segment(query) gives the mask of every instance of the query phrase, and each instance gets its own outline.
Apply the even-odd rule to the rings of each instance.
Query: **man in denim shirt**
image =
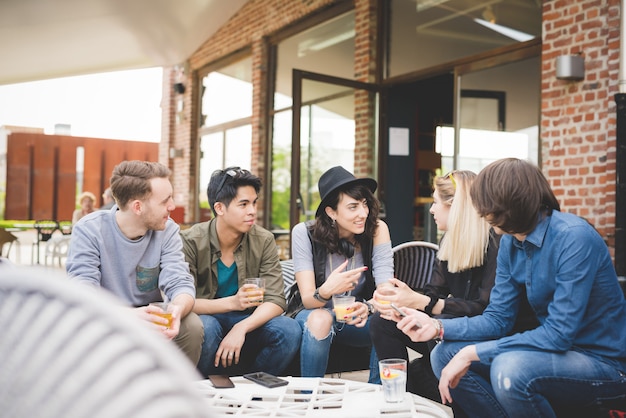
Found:
[[[622,408],[626,398],[626,305],[606,244],[590,224],[577,216],[560,212],[559,204],[541,170],[529,163],[515,158],[495,161],[482,170],[470,190],[476,210],[499,232],[503,233],[497,261],[496,280],[488,307],[480,316],[437,321],[417,312],[398,322],[398,326],[414,340],[444,339],[431,355],[433,369],[440,378],[439,389],[444,402],[456,401],[470,417],[553,417],[567,412],[579,416],[585,408],[601,406]],[[513,324],[524,293],[540,324],[537,328],[506,337]],[[414,330],[415,322],[422,322],[422,328]]]
[[[249,372],[263,371],[277,375],[287,366],[299,348],[302,330],[295,320],[282,315],[286,307],[284,284],[275,241],[272,233],[256,225],[256,207],[262,181],[248,171],[235,167],[213,172],[208,186],[207,193],[215,218],[208,222],[201,223],[181,232],[185,257],[196,280],[197,297],[194,309],[204,324],[205,336],[198,368],[203,375],[218,374],[240,375]],[[243,283],[246,278],[264,278],[266,284],[262,303],[248,298],[247,291],[251,285]]]

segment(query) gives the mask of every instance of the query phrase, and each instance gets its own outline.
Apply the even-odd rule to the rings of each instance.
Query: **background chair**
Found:
[[[59,225],[57,221],[49,220],[39,220],[34,223],[33,227],[36,231],[37,234],[35,239],[32,244],[31,260],[31,264],[34,264],[35,253],[36,251],[36,256],[37,264],[40,264],[40,243],[49,241],[52,237],[53,233],[57,230]]]
[[[16,259],[18,263],[20,260],[20,254],[21,252],[19,247],[20,243],[18,237],[13,234],[5,229],[0,227],[0,257],[4,257],[9,258],[10,252],[14,243],[16,243]],[[6,252],[4,250],[5,244],[8,244]]]
[[[59,221],[58,224],[58,228],[63,235],[70,235],[72,231],[73,225],[71,221]]]
[[[0,327],[2,334],[0,342],[0,408],[3,416],[12,417],[202,417],[213,416],[211,408],[196,388],[197,381],[202,378],[176,346],[135,318],[108,293],[68,280],[64,275],[33,268],[6,267],[0,262]]]
[[[59,267],[63,267],[63,260],[67,258],[70,243],[71,239],[71,235],[60,235],[54,237],[46,242],[44,253],[44,265],[48,267],[48,262],[50,258],[50,265],[54,265],[56,259]]]
[[[410,241],[393,247],[395,277],[404,282],[415,291],[419,291],[430,281],[438,249],[438,245],[433,243],[422,241]]]

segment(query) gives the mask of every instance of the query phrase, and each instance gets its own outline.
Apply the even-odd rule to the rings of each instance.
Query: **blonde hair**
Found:
[[[88,191],[86,191],[78,195],[76,202],[78,206],[79,205],[80,205],[83,199],[86,197],[88,198],[94,203],[96,202],[96,198],[94,194]]]
[[[477,175],[471,171],[459,170],[451,172],[444,176],[434,178],[434,187],[438,194],[442,203],[450,206],[447,224],[447,231],[441,240],[437,257],[441,260],[448,262],[448,271],[454,273],[481,266],[489,243],[489,236],[490,226],[477,212],[474,208],[470,194],[471,185]]]

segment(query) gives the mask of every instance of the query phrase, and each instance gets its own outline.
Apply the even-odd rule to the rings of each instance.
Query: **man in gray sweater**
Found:
[[[182,251],[182,245],[177,224],[168,215],[175,209],[169,169],[160,163],[137,161],[124,161],[115,167],[110,181],[112,192],[119,206],[109,211],[96,211],[84,217],[74,226],[66,266],[67,274],[73,279],[106,289],[135,309],[135,314],[166,337],[176,342],[195,366],[199,361],[204,333],[202,322],[192,310],[195,302],[195,285]],[[159,309],[147,305],[165,299],[174,305],[172,325],[168,327],[155,313]]]

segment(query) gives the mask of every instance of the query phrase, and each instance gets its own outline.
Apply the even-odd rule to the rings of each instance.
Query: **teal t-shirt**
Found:
[[[237,293],[238,289],[238,280],[237,265],[233,261],[232,265],[227,267],[222,261],[218,259],[217,264],[217,268],[218,288],[216,294],[216,298],[220,298],[224,297],[231,296]]]

